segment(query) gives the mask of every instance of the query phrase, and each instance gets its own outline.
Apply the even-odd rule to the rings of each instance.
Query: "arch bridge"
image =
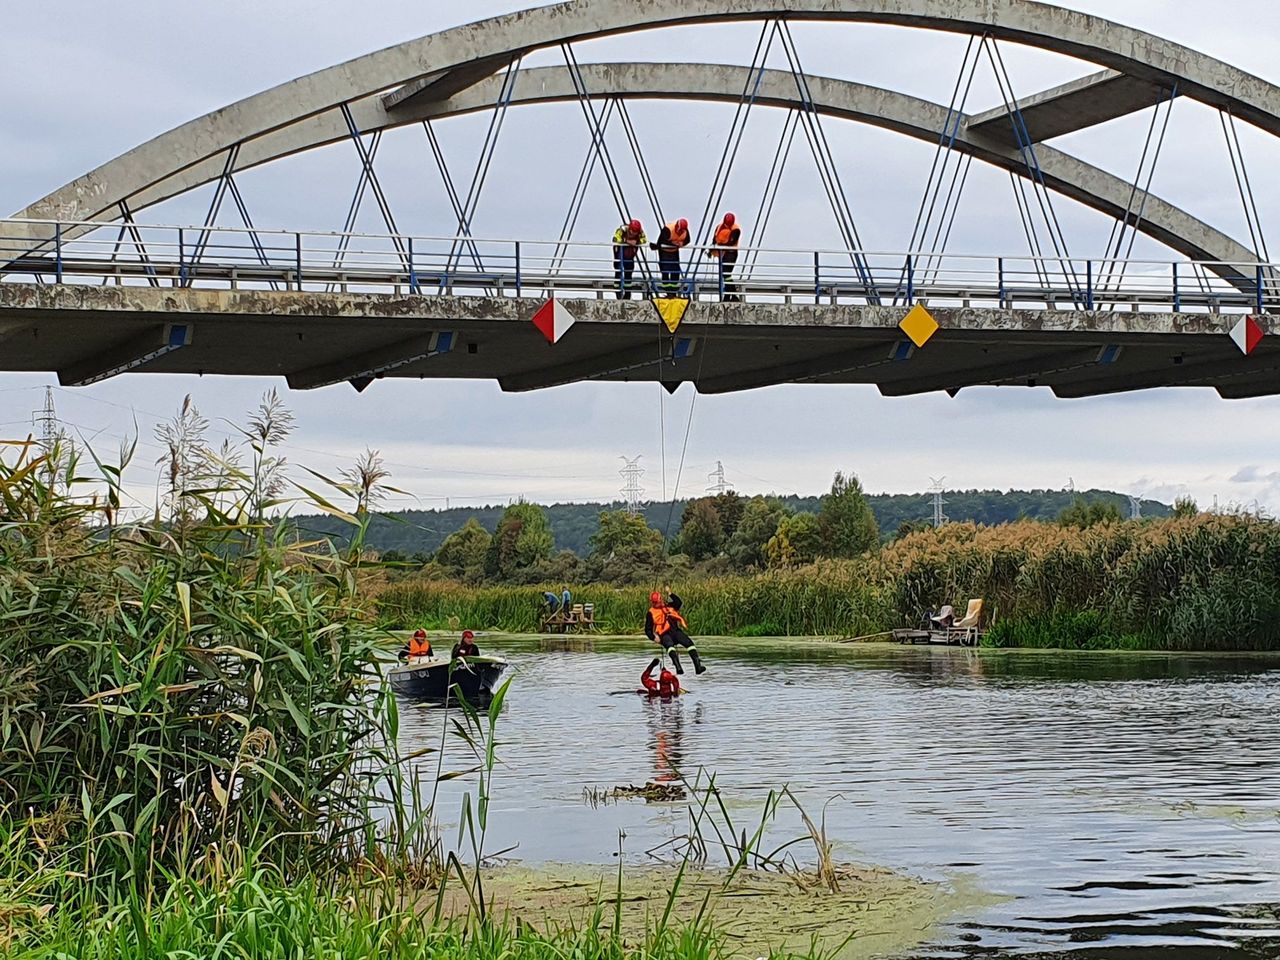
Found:
[[[361,389],[379,377],[492,378],[511,391],[585,380],[658,380],[672,390],[688,379],[701,392],[724,392],[787,382],[866,382],[892,396],[986,384],[1043,385],[1068,398],[1167,385],[1210,385],[1229,398],[1280,393],[1280,342],[1266,336],[1245,355],[1229,334],[1246,314],[1265,333],[1280,299],[1280,277],[1267,255],[1236,124],[1280,136],[1280,88],[1221,61],[1138,30],[1063,8],[1021,0],[577,0],[510,14],[421,37],[282,84],[177,127],[117,157],[0,221],[0,369],[51,370],[73,385],[133,371],[280,375],[300,389],[347,381]],[[733,104],[734,118],[675,292],[691,302],[679,328],[669,333],[645,298],[619,299],[612,247],[578,241],[573,232],[591,177],[603,177],[621,220],[639,208],[665,219],[627,103],[653,99]],[[559,237],[481,239],[470,230],[507,110],[551,103],[578,103],[591,143]],[[956,33],[970,38],[950,103],[935,103],[880,87],[805,72],[790,24],[809,21],[874,23]],[[836,120],[869,124],[935,145],[935,156],[908,246],[897,253],[866,250],[840,176],[849,164],[832,149],[825,126]],[[1236,239],[1149,190],[1173,103],[1187,98],[1219,111],[1251,236]],[[327,234],[257,229],[235,175],[315,148],[350,141],[361,165],[347,221]],[[596,38],[680,26],[745,21],[761,24],[750,64],[578,62],[575,45]],[[750,113],[755,108],[787,111],[755,222],[728,283],[709,248],[710,234]],[[384,132],[419,124],[442,173],[454,219],[434,237],[401,230],[378,176],[377,150]],[[796,141],[808,144],[843,244],[831,250],[773,250],[762,241],[781,173]],[[961,257],[945,249],[973,160],[1008,172],[1028,250]],[[1044,142],[1145,110],[1151,125],[1136,179],[1128,181]],[[1100,71],[1028,96],[1016,97],[1000,49],[1010,41],[1094,63]],[[468,190],[456,185],[435,136],[435,124],[475,113],[489,116],[488,132]],[[1063,196],[1095,210],[1115,223],[1105,250],[1071,251],[1053,202]],[[185,227],[143,222],[149,208],[197,190],[213,194],[205,222]],[[527,320],[550,295],[560,297],[578,322],[565,338],[549,346]],[[967,95],[980,63],[990,64],[1004,103],[988,111],[967,112]],[[923,347],[907,341],[897,324],[920,301],[941,326]],[[628,198],[608,137],[622,132],[645,196]],[[661,296],[656,265],[640,256],[635,292]],[[365,203],[376,207],[387,229],[376,236],[353,231]],[[1139,233],[1171,251],[1163,261],[1130,256]],[[523,67],[526,55],[558,48],[564,64]],[[767,66],[770,50],[781,52],[787,69]],[[221,222],[229,210],[241,218],[235,229]]]

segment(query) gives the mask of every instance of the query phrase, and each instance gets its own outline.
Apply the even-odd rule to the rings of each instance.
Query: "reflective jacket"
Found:
[[[672,222],[665,225],[661,234],[657,245],[660,249],[677,250],[687,245],[691,239],[687,228],[682,231],[678,229],[677,222]]]
[[[647,614],[645,632],[649,639],[656,640],[666,634],[674,626],[678,626],[687,631],[687,624],[683,617],[678,611],[678,605],[672,604],[652,605]]]
[[[419,638],[415,636],[409,640],[409,657],[429,657],[433,653],[429,638]]]
[[[623,225],[616,230],[613,239],[615,247],[615,255],[630,258],[634,257],[639,246],[647,244],[647,238],[643,230],[636,234],[631,233],[628,225]]]
[[[713,249],[709,252],[711,257],[719,257],[725,249],[736,249],[740,243],[741,229],[739,223],[729,227],[722,223],[716,230],[713,241],[714,245]]]

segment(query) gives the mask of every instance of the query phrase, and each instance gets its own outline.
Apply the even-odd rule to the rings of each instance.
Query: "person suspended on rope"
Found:
[[[649,242],[638,219],[632,219],[629,223],[623,224],[615,231],[613,242],[615,273],[618,285],[617,298],[631,299],[631,282],[638,250]]]
[[[678,294],[681,280],[680,252],[690,241],[689,225],[686,219],[682,218],[664,225],[656,243],[650,244],[651,249],[657,250],[662,277],[661,287],[665,295],[671,296]]]
[[[476,657],[480,655],[479,647],[474,643],[474,633],[470,630],[464,630],[459,641],[453,648],[451,654],[452,659],[456,660],[468,657]]]
[[[433,656],[433,651],[425,630],[418,628],[400,652],[400,659],[406,661],[418,658],[429,658]]]
[[[683,601],[668,589],[669,597],[665,600],[662,593],[655,591],[650,595],[650,607],[646,615],[645,634],[652,641],[660,644],[669,654],[677,674],[684,673],[676,648],[681,647],[686,648],[698,674],[705,672],[706,666],[702,663],[694,642],[687,633],[687,624],[680,611]],[[660,658],[655,658],[648,668],[647,673],[660,663]]]
[[[709,252],[710,256],[720,260],[720,278],[722,297],[724,302],[740,302],[741,298],[737,293],[737,289],[731,282],[733,270],[738,258],[741,233],[741,226],[737,223],[734,213],[725,213],[722,221],[715,231],[712,248]]]

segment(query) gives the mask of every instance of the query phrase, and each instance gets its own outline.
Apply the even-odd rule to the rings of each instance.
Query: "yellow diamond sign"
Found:
[[[684,298],[660,298],[653,301],[662,320],[670,333],[674,334],[681,322],[688,308],[690,301]]]
[[[922,304],[915,304],[899,324],[899,328],[907,335],[917,348],[923,347],[939,328],[939,324]]]

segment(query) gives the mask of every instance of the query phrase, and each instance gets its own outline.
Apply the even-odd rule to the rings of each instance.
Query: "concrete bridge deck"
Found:
[[[897,327],[907,307],[858,303],[692,303],[675,336],[667,334],[650,301],[583,298],[566,301],[578,323],[553,347],[527,322],[543,298],[109,285],[0,283],[0,370],[57,372],[61,382],[80,385],[125,371],[280,376],[296,389],[350,381],[361,387],[379,377],[496,379],[505,391],[530,390],[583,380],[693,382],[701,393],[722,393],[788,382],[873,383],[886,395],[903,395],[988,384],[1048,386],[1061,397],[1079,397],[1163,386],[1205,386],[1229,398],[1280,394],[1280,338],[1266,336],[1250,356],[1244,356],[1227,334],[1241,314],[943,306],[930,307],[942,329],[922,347],[915,348]],[[1263,315],[1257,320],[1269,334],[1276,324]]]

